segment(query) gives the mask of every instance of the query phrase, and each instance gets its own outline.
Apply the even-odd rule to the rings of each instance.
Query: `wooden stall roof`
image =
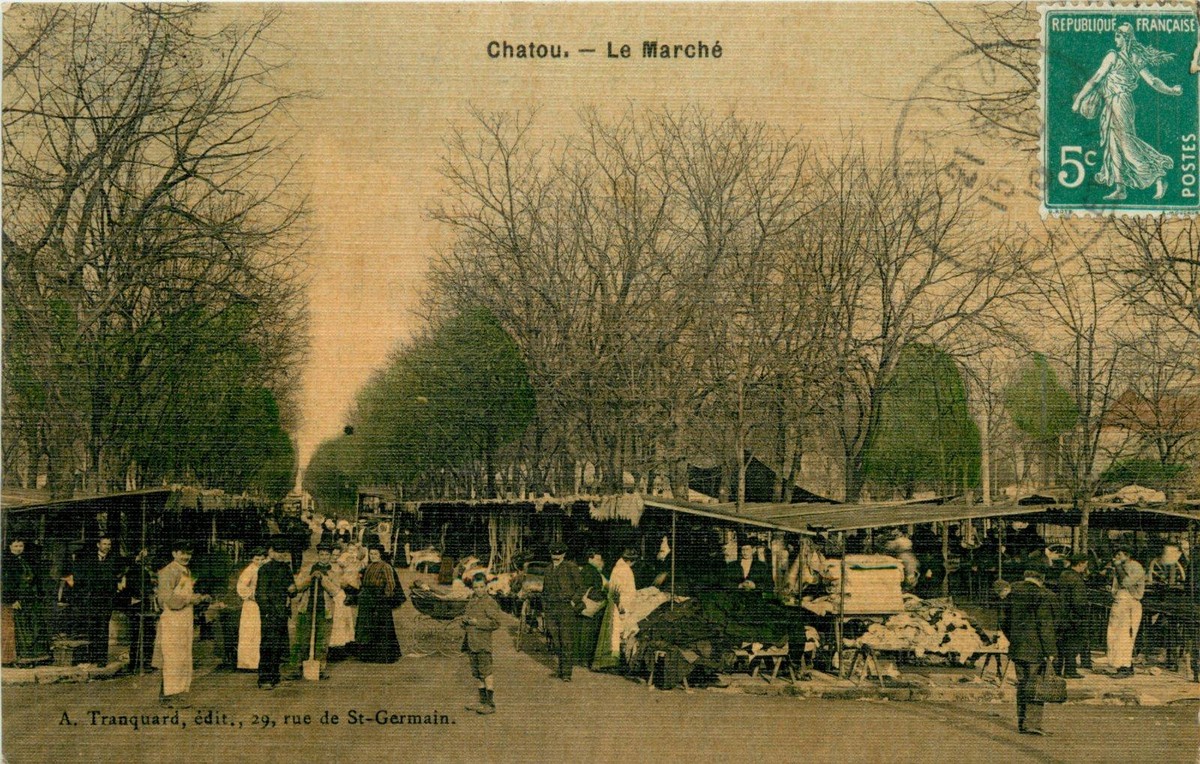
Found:
[[[808,535],[820,532],[862,530],[915,524],[997,518],[1047,524],[1074,526],[1079,524],[1080,512],[1051,498],[1044,504],[1009,501],[988,505],[963,502],[960,497],[941,497],[918,500],[833,505],[825,503],[746,503],[739,514],[735,502],[701,504],[657,496],[641,496],[643,506],[766,529]],[[1150,506],[1120,506],[1100,505],[1094,506],[1089,521],[1094,527],[1155,530],[1183,530],[1200,521],[1200,501]],[[579,502],[601,502],[604,496],[570,496],[523,499],[456,499],[409,501],[402,504],[403,511],[416,512],[423,505],[454,505],[467,507],[508,506],[539,512],[544,505],[570,505]]]
[[[860,530],[938,522],[952,522],[975,519],[1000,518],[1047,524],[1075,526],[1080,522],[1080,512],[1062,504],[1030,505],[1009,502],[987,505],[966,503],[949,497],[916,501],[887,502],[844,505],[810,504],[746,504],[739,515],[735,504],[694,505],[671,500],[647,499],[646,506],[655,506],[752,525],[799,533]],[[1200,507],[1192,503],[1156,506],[1100,506],[1093,508],[1089,520],[1094,527],[1134,530],[1186,530],[1192,522],[1200,522]]]
[[[154,488],[134,491],[74,497],[67,499],[50,500],[31,492],[10,492],[7,488],[0,496],[0,507],[6,513],[19,513],[91,507],[105,504],[124,503],[132,499],[144,497],[149,500],[165,502],[172,492],[171,488]]]
[[[744,505],[742,513],[738,514],[736,504],[727,503],[721,504],[697,504],[659,497],[643,498],[643,505],[680,513],[720,520],[742,525],[805,535],[816,535],[813,531],[802,525],[772,521],[760,518],[749,510],[756,506],[775,506],[773,505]],[[777,505],[795,507],[801,505]],[[822,508],[830,505],[821,504]]]

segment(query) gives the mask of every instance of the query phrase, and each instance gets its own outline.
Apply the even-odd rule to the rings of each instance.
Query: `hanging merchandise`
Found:
[[[725,563],[731,563],[737,560],[739,556],[739,547],[736,530],[726,528],[722,530],[723,541],[722,548]]]

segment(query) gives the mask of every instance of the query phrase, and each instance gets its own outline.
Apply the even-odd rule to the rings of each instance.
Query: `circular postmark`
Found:
[[[1001,40],[971,44],[948,55],[929,68],[902,100],[892,136],[894,166],[901,167],[904,159],[914,153],[934,158],[943,174],[955,186],[970,194],[988,219],[1000,225],[1022,225],[1032,228],[1044,225],[1043,188],[1045,177],[1041,160],[1042,126],[1039,82],[1041,46],[1026,41],[1037,37],[1036,20],[1023,41]],[[1089,253],[1113,226],[1108,208],[1098,208],[1086,215],[1059,215],[1069,231],[1072,247],[1082,254]]]

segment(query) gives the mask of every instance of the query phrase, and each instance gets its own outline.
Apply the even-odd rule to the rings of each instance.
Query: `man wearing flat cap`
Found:
[[[1080,663],[1085,666],[1090,665],[1090,648],[1088,644],[1088,610],[1085,578],[1088,561],[1087,554],[1073,554],[1068,559],[1069,567],[1060,574],[1057,586],[1061,606],[1058,638],[1060,673],[1065,678],[1083,678],[1077,671]]]
[[[465,707],[482,715],[495,713],[492,652],[492,635],[501,625],[501,612],[497,603],[487,592],[487,574],[480,570],[472,577],[472,593],[467,603],[462,620],[462,625],[465,630],[464,641],[464,651],[468,653],[472,675],[478,681],[479,703]]]
[[[577,565],[566,558],[567,546],[560,541],[550,546],[551,566],[545,573],[542,595],[546,624],[551,640],[551,646],[558,659],[556,677],[564,681],[571,681],[577,641],[577,620],[581,611],[584,588],[582,575]]]
[[[321,542],[317,548],[317,559],[309,569],[296,577],[294,587],[296,595],[297,624],[292,652],[284,671],[285,678],[296,678],[299,674],[302,663],[312,654],[313,658],[320,661],[322,678],[326,678],[328,644],[331,630],[334,599],[341,590],[340,583],[332,571],[331,555],[333,547],[331,543]]]
[[[1006,599],[1000,627],[1009,640],[1009,657],[1015,667],[1017,678],[1016,700],[1019,731],[1023,734],[1045,735],[1042,726],[1043,704],[1035,699],[1034,688],[1037,678],[1048,669],[1048,660],[1057,654],[1055,626],[1056,596],[1046,588],[1044,569],[1035,562],[1026,565],[1022,582],[1015,583]]]

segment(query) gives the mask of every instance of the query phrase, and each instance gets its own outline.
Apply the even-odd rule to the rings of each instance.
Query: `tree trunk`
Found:
[[[860,500],[865,481],[862,456],[851,456],[845,460],[845,472],[844,479],[845,499],[846,503],[854,503]]]
[[[980,420],[981,458],[980,468],[981,472],[980,477],[981,481],[982,499],[985,506],[991,504],[991,471],[990,448],[990,415],[985,411]]]
[[[798,428],[793,424],[789,424],[786,429],[785,436],[785,445],[782,463],[780,467],[780,474],[784,476],[785,481],[779,500],[783,503],[791,503],[794,495],[794,489],[797,482],[802,454],[799,448],[799,435]]]

